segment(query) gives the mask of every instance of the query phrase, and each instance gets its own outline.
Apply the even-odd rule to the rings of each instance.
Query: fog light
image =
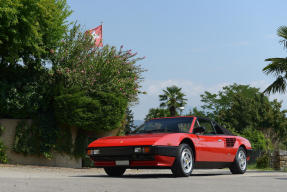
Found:
[[[140,147],[135,147],[134,150],[135,153],[139,153],[142,152],[142,148]]]

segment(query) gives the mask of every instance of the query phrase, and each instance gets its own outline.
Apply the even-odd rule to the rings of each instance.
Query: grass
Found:
[[[248,164],[247,166],[247,170],[254,170],[269,171],[274,171],[274,168],[269,167],[263,168],[258,168],[256,167],[256,163],[252,164]]]

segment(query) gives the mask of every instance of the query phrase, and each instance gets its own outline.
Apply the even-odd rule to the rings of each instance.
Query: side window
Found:
[[[205,127],[205,130],[204,135],[215,135],[216,133],[211,122],[209,120],[199,119],[199,125]]]
[[[194,128],[199,127],[200,127],[198,120],[196,120],[194,126]]]
[[[188,122],[184,123],[180,123],[178,124],[179,132],[188,133],[190,129],[191,125],[191,122]]]
[[[213,123],[216,133],[216,134],[220,134],[223,135],[224,133],[220,126],[216,123],[215,122]]]

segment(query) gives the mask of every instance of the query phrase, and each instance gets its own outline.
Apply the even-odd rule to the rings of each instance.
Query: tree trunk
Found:
[[[173,106],[169,108],[170,112],[170,114],[172,117],[176,116],[176,110],[174,106]]]

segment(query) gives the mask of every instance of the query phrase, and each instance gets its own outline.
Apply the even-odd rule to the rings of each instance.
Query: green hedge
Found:
[[[6,149],[2,142],[0,140],[0,163],[7,163]]]
[[[101,92],[96,94],[92,96],[87,96],[81,92],[76,92],[78,93],[66,94],[56,97],[55,102],[55,109],[56,119],[62,124],[81,129],[94,131],[99,130],[111,130],[116,128],[120,126],[121,120],[123,119],[126,107],[127,107],[127,101],[124,99],[115,95],[108,93]]]
[[[270,157],[266,154],[263,155],[257,158],[256,163],[256,168],[266,168],[270,166]]]
[[[8,159],[7,161],[6,149],[3,143],[0,141],[0,163],[7,163]],[[4,130],[4,128],[0,123],[0,136],[1,136]]]

